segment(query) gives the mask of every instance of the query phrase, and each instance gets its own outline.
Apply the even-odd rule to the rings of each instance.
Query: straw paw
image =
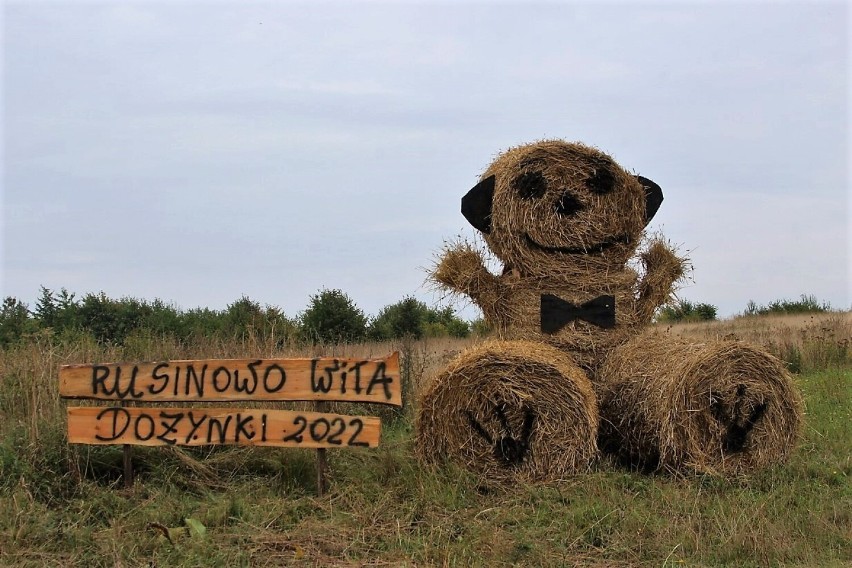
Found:
[[[722,445],[724,451],[728,453],[734,453],[742,451],[746,444],[748,436],[766,412],[767,402],[761,402],[753,406],[750,412],[743,408],[746,392],[746,386],[741,384],[736,389],[736,400],[732,409],[720,398],[714,398],[711,402],[711,413],[725,430]]]
[[[531,436],[535,419],[535,414],[529,406],[523,405],[521,409],[524,418],[519,437],[515,437],[506,414],[506,403],[501,401],[494,405],[494,415],[497,419],[503,431],[503,435],[495,441],[494,439],[469,410],[465,410],[464,413],[473,430],[483,438],[488,445],[493,445],[494,457],[509,466],[516,465],[523,462],[529,450]]]

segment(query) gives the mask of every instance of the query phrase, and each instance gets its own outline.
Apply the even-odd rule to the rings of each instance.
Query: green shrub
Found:
[[[89,331],[100,343],[121,345],[129,334],[136,330],[143,328],[154,312],[147,302],[133,298],[124,298],[120,300],[111,299],[103,292],[96,294],[88,293],[83,299],[78,310],[80,324],[82,328]]]
[[[80,299],[63,288],[57,294],[42,285],[34,312],[30,312],[27,305],[14,298],[7,298],[0,313],[0,347],[41,331],[56,339],[89,335],[102,345],[122,346],[131,338],[171,338],[183,344],[189,344],[202,337],[229,340],[233,338],[259,340],[281,346],[298,338],[306,341],[333,342],[351,342],[368,338],[379,341],[409,337],[419,339],[425,337],[469,337],[472,324],[458,317],[451,307],[431,308],[411,296],[384,308],[369,324],[366,316],[345,293],[339,290],[322,290],[311,298],[309,306],[298,320],[289,319],[278,307],[261,304],[244,295],[221,311],[200,307],[184,311],[157,298],[151,301],[129,297],[118,299],[110,298],[103,292],[87,294]]]
[[[429,310],[427,317],[427,324],[431,330],[429,336],[441,336],[448,335],[452,337],[464,338],[470,336],[470,324],[467,322],[457,317],[453,309],[449,306],[440,310]]]
[[[831,311],[830,303],[826,302],[820,303],[815,296],[802,294],[799,300],[786,300],[788,299],[774,300],[765,306],[756,304],[753,300],[749,300],[744,315],[759,315],[778,314],[821,313]]]
[[[289,339],[295,332],[296,325],[281,312],[279,308],[272,306],[263,307],[258,303],[243,295],[238,301],[229,305],[221,317],[222,321],[219,328],[225,337],[232,337],[245,338],[251,335],[263,341],[274,337],[284,340]]]
[[[369,325],[368,336],[372,339],[380,341],[410,336],[416,339],[422,338],[425,332],[425,322],[427,318],[428,307],[423,303],[411,297],[407,297],[397,303],[384,307]]]
[[[694,303],[687,300],[683,300],[678,303],[664,306],[659,309],[654,320],[663,323],[689,322],[702,321],[712,321],[717,319],[717,307],[707,303]]]
[[[470,324],[457,316],[451,307],[446,307],[442,309],[429,308],[426,304],[411,297],[407,297],[401,301],[383,308],[378,315],[370,324],[367,335],[374,340],[386,340],[407,337],[418,339],[425,337],[443,337],[447,336],[464,338],[470,335]]]
[[[300,335],[304,340],[323,343],[350,342],[361,340],[365,337],[367,328],[367,319],[362,310],[358,308],[350,297],[340,290],[336,289],[332,290],[324,289],[311,297],[309,306],[301,316],[300,321]]]
[[[37,325],[34,320],[30,318],[28,305],[13,297],[6,297],[0,309],[0,347],[9,345],[32,333],[37,330]]]

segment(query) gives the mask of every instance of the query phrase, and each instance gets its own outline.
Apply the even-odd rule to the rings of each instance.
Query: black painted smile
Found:
[[[617,245],[630,243],[632,239],[629,235],[623,235],[609,239],[603,241],[594,245],[577,247],[554,247],[541,245],[535,241],[527,234],[525,234],[526,244],[531,247],[548,253],[577,254],[600,254],[609,249]]]

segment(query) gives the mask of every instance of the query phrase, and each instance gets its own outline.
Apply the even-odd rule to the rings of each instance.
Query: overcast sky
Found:
[[[459,212],[460,199],[499,150],[543,138],[562,138],[598,146],[628,169],[658,182],[666,198],[652,226],[691,254],[694,279],[679,296],[717,305],[723,317],[742,311],[750,299],[761,303],[810,293],[838,308],[850,308],[849,89],[849,8],[842,2],[611,3],[357,2],[4,2],[2,292],[33,304],[41,287],[169,301],[184,309],[200,306],[220,309],[244,295],[296,316],[321,287],[343,289],[368,315],[411,294],[431,304],[438,300],[422,283],[444,239],[474,234]]]

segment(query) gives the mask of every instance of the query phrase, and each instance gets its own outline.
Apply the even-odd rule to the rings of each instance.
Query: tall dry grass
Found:
[[[374,358],[387,355],[395,351],[401,352],[401,359],[404,401],[407,408],[413,403],[420,381],[441,367],[469,344],[470,340],[451,338],[430,338],[417,341],[401,340],[344,344],[280,344],[273,340],[262,340],[252,336],[230,340],[199,338],[189,345],[171,338],[146,335],[133,335],[121,346],[99,344],[86,334],[64,339],[52,337],[48,332],[33,337],[30,341],[0,350],[0,437],[11,429],[24,430],[29,443],[37,443],[48,430],[62,429],[65,425],[65,404],[58,395],[58,373],[60,365],[120,362],[133,362],[187,359],[273,358],[329,356]]]
[[[438,338],[343,344],[283,344],[275,340],[249,336],[227,340],[198,337],[190,344],[168,337],[140,334],[130,336],[122,346],[100,344],[87,335],[57,338],[44,331],[27,342],[0,350],[0,437],[13,429],[26,431],[25,440],[34,444],[43,437],[45,430],[60,431],[65,427],[65,405],[58,395],[58,368],[64,364],[127,362],[184,359],[271,358],[329,356],[380,357],[399,350],[402,355],[403,393],[409,417],[419,392],[455,356],[479,340],[472,339]],[[660,325],[667,333],[695,340],[737,338],[764,347],[785,362],[792,372],[802,372],[846,366],[852,363],[852,312],[827,314],[741,317],[723,321]]]
[[[790,371],[797,373],[845,366],[852,363],[852,312],[830,312],[826,313],[756,316],[745,316],[719,321],[676,324],[657,324],[666,332],[693,340],[739,339],[763,347],[786,363]]]

